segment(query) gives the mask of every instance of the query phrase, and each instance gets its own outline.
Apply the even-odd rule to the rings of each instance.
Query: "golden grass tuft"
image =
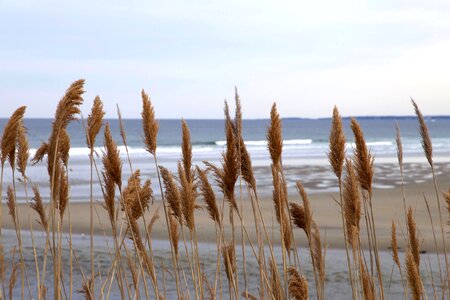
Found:
[[[446,203],[448,215],[449,215],[448,219],[447,224],[448,225],[450,226],[450,190],[449,188],[448,192],[444,192],[443,195]]]
[[[433,153],[432,144],[427,125],[423,116],[423,115],[415,101],[412,98],[411,101],[415,111],[415,113],[418,119],[420,127],[420,133],[422,140],[422,146],[427,160],[431,167],[433,164]]]
[[[30,157],[28,139],[26,133],[26,129],[23,124],[23,122],[22,121],[18,128],[17,143],[17,168],[24,178],[26,177],[25,172],[26,174],[26,169],[29,157]]]
[[[202,170],[197,166],[196,168],[200,184],[199,185],[200,192],[206,204],[206,208],[208,212],[210,217],[220,228],[221,222],[219,211],[216,201],[215,193],[207,177],[206,172]]]
[[[164,192],[165,198],[169,206],[171,213],[177,220],[181,225],[183,220],[181,205],[181,196],[172,174],[167,168],[160,166],[160,172],[163,182],[165,191]]]
[[[306,234],[306,230],[305,211],[303,206],[294,202],[290,202],[290,211],[294,226],[295,225],[299,228],[305,231]]]
[[[175,254],[175,257],[178,257],[179,250],[179,246],[178,245],[180,233],[179,234],[178,222],[174,216],[173,215],[169,215],[169,232],[170,236],[169,238],[171,239]]]
[[[351,127],[354,134],[355,144],[356,146],[354,154],[355,158],[354,160],[356,172],[358,176],[358,181],[360,182],[361,188],[367,191],[371,196],[372,192],[373,168],[374,159],[367,147],[363,133],[363,132],[359,124],[354,117],[351,120]]]
[[[70,147],[70,137],[66,129],[61,129],[58,142],[59,155],[64,166],[68,166],[69,155]]]
[[[115,228],[115,184],[113,179],[109,176],[107,172],[102,173],[104,185],[104,204],[102,204],[103,208],[108,212],[108,214],[112,227]]]
[[[17,136],[18,138],[19,129],[22,125],[22,120],[26,110],[26,106],[22,106],[15,110],[6,124],[4,128],[3,133],[1,140],[1,147],[0,145],[1,154],[0,159],[3,166],[7,159],[10,163],[12,167],[14,167],[16,144]]]
[[[144,132],[144,144],[146,145],[146,149],[150,154],[155,155],[157,146],[157,138],[158,130],[159,126],[156,120],[153,106],[147,93],[143,89],[141,93],[142,97],[142,103],[143,107],[141,115],[142,117],[142,124]]]
[[[269,258],[269,281],[273,299],[282,299],[284,294],[282,286],[282,283],[278,272],[276,262],[272,259],[274,258]]]
[[[36,150],[35,154],[31,160],[33,165],[42,161],[44,157],[48,152],[48,144],[44,142],[43,142],[40,147]]]
[[[407,217],[407,223],[409,247],[412,254],[415,262],[418,268],[419,268],[420,264],[420,256],[419,243],[416,230],[416,223],[413,214],[412,206],[408,208]]]
[[[36,155],[42,155],[44,149],[46,149],[46,153],[48,157],[48,162],[47,166],[50,182],[53,182],[53,172],[55,168],[54,163],[58,163],[58,159],[62,159],[64,164],[67,166],[68,152],[68,148],[70,148],[70,140],[65,128],[68,126],[69,122],[76,119],[76,115],[80,113],[79,107],[83,102],[82,94],[84,93],[83,86],[84,88],[84,80],[80,79],[71,84],[69,88],[67,89],[65,94],[59,102],[55,114],[55,118],[52,124],[52,131],[47,144],[42,144],[43,149],[39,149],[32,161],[38,161],[43,158]]]
[[[401,269],[399,256],[398,253],[398,248],[396,230],[396,226],[394,222],[395,221],[392,221],[391,228],[391,241],[392,255],[394,263],[396,264],[399,269]]]
[[[268,147],[271,159],[274,165],[278,165],[281,161],[281,157],[283,144],[282,131],[282,125],[280,117],[277,111],[276,103],[274,103],[271,110],[270,117],[271,120],[269,128],[268,128],[266,137],[268,141]]]
[[[7,204],[11,218],[15,227],[17,226],[16,210],[15,195],[14,191],[11,185],[8,185],[7,190]]]
[[[233,282],[236,271],[235,249],[234,243],[230,242],[222,246],[222,255],[224,263],[226,275],[229,282]]]
[[[194,213],[196,206],[196,188],[193,182],[187,180],[186,173],[181,163],[178,163],[178,174],[180,182],[181,208],[182,214],[184,218],[185,223],[191,232],[193,230],[195,225],[194,222]]]
[[[225,101],[225,107],[224,111],[225,117],[225,122],[226,146],[226,150],[223,156],[223,161],[222,165],[223,169],[223,190],[225,198],[229,203],[231,208],[237,210],[237,203],[235,197],[235,187],[239,174],[239,165],[237,147],[237,141],[235,133],[235,129],[232,121],[229,114],[228,104]]]
[[[359,233],[361,214],[361,205],[360,192],[356,175],[351,160],[347,159],[346,162],[346,176],[344,182],[343,198],[344,202],[344,207],[343,207],[346,226],[348,243],[352,245],[353,247]]]
[[[191,172],[192,166],[192,147],[191,140],[190,131],[187,124],[185,120],[182,120],[181,124],[182,126],[182,161],[183,169],[185,173],[186,180],[190,182],[194,181],[193,180],[193,176]]]
[[[94,100],[92,108],[87,120],[87,133],[86,142],[89,148],[90,148],[92,152],[94,147],[96,138],[101,128],[103,123],[103,119],[105,112],[103,109],[103,104],[99,96],[96,96]]]
[[[48,224],[46,215],[43,203],[38,186],[37,185],[33,185],[32,187],[34,195],[30,204],[30,207],[38,214],[39,218],[38,223],[42,226],[44,230],[47,230]]]
[[[60,172],[59,187],[59,200],[58,207],[60,215],[60,218],[63,219],[63,216],[69,201],[69,185],[67,177],[63,168]]]
[[[364,263],[361,258],[359,262],[360,273],[362,284],[362,288],[364,296],[364,299],[369,300],[375,299],[374,289],[372,280],[369,273],[364,265]]]
[[[416,300],[420,300],[422,297],[422,283],[420,277],[419,270],[415,261],[414,255],[410,249],[408,249],[405,260],[407,276],[408,286],[410,287],[412,295],[412,299]]]
[[[103,159],[102,159],[105,171],[107,175],[121,190],[122,182],[122,178],[121,180],[122,172],[122,162],[119,155],[119,151],[116,144],[113,139],[111,133],[109,123],[106,123],[104,130],[104,146],[105,150],[103,153]]]
[[[403,167],[403,149],[400,132],[400,128],[397,122],[396,127],[396,137],[397,155],[398,161],[401,168]]]
[[[142,186],[141,179],[140,170],[138,169],[129,177],[127,186],[123,190],[123,205],[122,209],[127,211],[128,214],[134,219],[138,219],[143,216],[145,212],[149,207],[149,205],[153,197],[153,192],[151,188],[151,180],[146,180]]]
[[[311,228],[313,221],[311,208],[309,198],[301,182],[297,181],[296,183],[297,189],[302,199],[304,209],[305,227],[305,231],[308,237],[309,236],[311,235]]]
[[[289,267],[288,270],[289,278],[288,282],[289,294],[293,299],[298,300],[307,300],[309,296],[308,295],[308,285],[307,281],[305,277],[300,275],[297,270],[293,267]]]
[[[328,155],[329,161],[332,167],[333,171],[338,178],[341,178],[342,172],[345,156],[345,142],[346,144],[345,136],[343,128],[342,120],[337,107],[335,106],[333,110],[333,114],[330,134],[329,137],[329,151]]]

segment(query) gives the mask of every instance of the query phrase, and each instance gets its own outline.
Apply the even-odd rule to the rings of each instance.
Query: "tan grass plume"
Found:
[[[69,200],[69,188],[68,179],[67,177],[64,169],[61,169],[60,173],[59,188],[59,195],[58,193],[59,198],[59,202],[58,207],[60,215],[60,218],[63,219],[63,216]]]
[[[302,199],[304,211],[305,225],[305,231],[308,237],[311,235],[311,229],[313,221],[312,215],[312,211],[310,203],[309,198],[301,182],[297,181],[296,183],[297,189]]]
[[[344,182],[344,189],[343,193],[344,207],[343,207],[347,233],[348,242],[354,247],[355,246],[355,242],[359,233],[361,213],[361,203],[359,187],[355,172],[351,160],[347,159],[346,162],[346,176]]]
[[[103,109],[103,104],[99,96],[96,96],[94,100],[92,108],[87,120],[87,134],[86,141],[88,146],[92,151],[94,147],[96,138],[101,129],[105,112]]]
[[[397,122],[396,125],[396,140],[397,152],[397,156],[400,167],[401,168],[403,168],[403,150],[401,138],[400,129],[400,128]]]
[[[443,193],[444,198],[447,206],[447,211],[449,216],[448,218],[447,225],[449,225],[450,227],[450,190],[449,188],[448,192]]]
[[[151,188],[151,180],[146,180],[143,185],[141,183],[140,170],[138,169],[129,177],[127,186],[123,189],[123,205],[127,206],[121,208],[127,211],[133,219],[138,219],[143,216],[143,215],[148,208],[151,201],[153,197],[153,192]]]
[[[26,169],[29,157],[30,157],[29,148],[29,146],[26,129],[23,124],[23,122],[22,121],[18,128],[17,147],[17,168],[24,178],[26,177],[25,172],[26,174]]]
[[[116,219],[115,218],[115,184],[113,180],[108,174],[107,172],[102,172],[104,185],[104,204],[102,205],[104,209],[108,212],[108,214],[112,227],[115,228]]]
[[[372,300],[375,299],[373,282],[371,277],[367,270],[363,261],[361,257],[359,259],[359,264],[362,288],[364,296],[364,299],[368,300]]]
[[[30,207],[37,213],[39,217],[38,222],[43,228],[45,230],[46,230],[48,226],[47,219],[42,199],[37,185],[33,185],[32,187],[34,195],[30,204]]]
[[[202,170],[197,166],[196,168],[199,180],[199,186],[200,192],[206,204],[206,208],[208,212],[210,217],[220,228],[221,222],[219,211],[216,201],[215,193],[207,177],[206,172]]]
[[[105,150],[103,153],[103,159],[102,159],[105,171],[114,183],[118,185],[119,189],[121,189],[122,183],[122,162],[119,155],[119,151],[116,144],[113,139],[111,133],[109,123],[106,123],[104,130],[104,146]]]
[[[345,156],[345,142],[346,144],[345,136],[343,128],[342,120],[337,107],[335,106],[333,110],[333,114],[331,127],[331,131],[329,137],[329,150],[328,157],[331,165],[335,174],[339,178],[341,178],[342,172]]]
[[[16,210],[16,206],[15,199],[14,191],[11,185],[8,185],[7,190],[7,204],[11,218],[15,227],[17,226]]]
[[[79,107],[83,102],[82,94],[84,93],[83,86],[84,88],[84,80],[80,79],[72,83],[59,102],[55,114],[55,118],[52,124],[52,131],[47,144],[43,143],[36,153],[33,159],[35,163],[41,160],[43,155],[47,154],[48,158],[48,163],[47,167],[50,178],[50,182],[53,182],[53,177],[54,163],[59,159],[66,160],[68,153],[67,148],[67,142],[70,146],[70,140],[68,140],[68,135],[65,130],[69,123],[71,121],[76,119],[76,115],[80,113]],[[67,165],[65,160],[64,164]]]
[[[178,222],[172,214],[170,214],[169,217],[169,227],[170,239],[171,239],[174,250],[175,256],[178,257],[179,249],[179,245],[178,247],[179,241],[179,237],[180,235],[178,226]]]
[[[186,180],[190,182],[193,182],[193,176],[191,171],[192,169],[192,148],[190,131],[188,126],[185,120],[182,120],[181,124],[182,126],[182,161],[183,169],[185,173]]]
[[[420,255],[419,244],[417,235],[416,224],[413,213],[412,207],[408,207],[407,218],[407,223],[409,242],[409,246],[415,262],[418,268],[419,268],[420,264]]]
[[[271,287],[272,295],[273,299],[284,299],[283,295],[284,295],[282,284],[277,268],[276,262],[274,261],[272,257],[270,257],[269,260],[269,282]]]
[[[237,147],[237,142],[234,125],[230,117],[229,112],[228,105],[225,100],[225,106],[224,110],[225,118],[225,127],[226,141],[227,143],[225,152],[223,155],[223,161],[222,165],[223,169],[223,179],[224,195],[226,199],[230,205],[233,209],[237,210],[237,205],[234,192],[236,183],[239,175],[239,165]]]
[[[433,158],[432,160],[433,153],[432,144],[428,129],[423,115],[415,101],[411,99],[413,106],[419,122],[420,128],[420,133],[422,140],[422,146],[427,160],[431,167],[433,164]]]
[[[229,282],[232,282],[236,272],[235,250],[235,245],[231,242],[229,242],[222,246],[222,255],[225,267],[227,278]]]
[[[142,103],[143,107],[141,115],[142,115],[142,122],[144,133],[144,142],[146,146],[146,149],[150,154],[155,155],[157,146],[157,137],[159,125],[155,118],[154,108],[147,93],[143,89],[141,93],[142,97]]]
[[[297,300],[307,300],[309,296],[308,293],[308,285],[307,281],[305,277],[300,275],[297,270],[293,267],[289,267],[288,270],[289,277],[288,282],[289,295],[294,299]]]
[[[180,182],[181,208],[185,223],[191,231],[193,230],[195,225],[194,220],[194,213],[196,206],[196,189],[195,185],[186,178],[186,174],[181,163],[178,163],[178,174]]]
[[[18,134],[19,129],[22,125],[23,116],[25,115],[26,106],[22,106],[15,110],[6,124],[4,128],[3,133],[1,140],[1,144],[0,148],[1,152],[1,163],[3,166],[7,159],[10,163],[13,168],[15,164],[15,158],[16,142]]]
[[[417,267],[417,265],[415,261],[414,256],[410,249],[408,249],[405,260],[407,276],[408,286],[410,287],[412,295],[412,299],[416,300],[420,300],[422,296],[422,283],[420,277],[419,271]]]
[[[373,165],[374,159],[367,147],[363,132],[359,124],[355,118],[351,118],[351,128],[354,134],[355,144],[356,146],[354,154],[355,158],[355,168],[358,175],[358,180],[360,183],[361,187],[369,193],[370,197],[372,193]]]
[[[165,191],[164,192],[165,199],[166,199],[170,209],[171,213],[176,219],[181,225],[183,221],[183,216],[181,206],[181,196],[179,190],[171,173],[166,167],[159,166],[162,179]]]
[[[282,125],[280,117],[277,111],[276,103],[274,103],[272,107],[270,115],[271,119],[270,125],[268,128],[266,136],[268,143],[268,148],[273,164],[277,167],[281,162],[281,157],[283,144],[282,131]]]
[[[398,253],[398,248],[396,230],[396,226],[394,222],[395,221],[392,221],[391,228],[391,245],[393,256],[393,260],[399,269],[399,270],[401,269],[399,256]]]

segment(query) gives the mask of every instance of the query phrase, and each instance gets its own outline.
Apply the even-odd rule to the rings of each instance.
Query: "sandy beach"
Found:
[[[386,250],[390,248],[391,232],[391,221],[396,220],[399,245],[402,249],[405,244],[405,240],[402,236],[405,231],[404,213],[401,187],[387,189],[375,188],[373,195],[373,204],[379,248]],[[413,207],[421,241],[421,250],[431,252],[435,249],[430,220],[424,199],[424,195],[428,200],[436,232],[439,230],[439,218],[433,181],[428,180],[423,183],[414,183],[410,182],[405,184],[406,203]],[[326,240],[327,248],[340,248],[344,247],[340,213],[338,204],[339,194],[335,192],[311,193],[310,198],[313,209],[313,216],[321,229],[322,238]],[[70,203],[70,215],[73,233],[88,236],[90,220],[89,211],[89,203]],[[195,215],[196,227],[199,241],[215,243],[216,236],[213,223],[209,218],[206,210],[198,209]],[[279,230],[273,212],[273,203],[270,197],[264,195],[259,201],[269,235],[275,243],[279,243]],[[167,240],[167,231],[161,201],[157,198],[146,215],[146,220],[150,219],[151,215],[159,208],[160,217],[154,226],[152,232],[152,239]],[[110,235],[110,224],[106,211],[102,208],[100,199],[95,199],[95,211],[94,226],[96,235]],[[245,225],[251,238],[255,241],[255,234],[251,204],[244,189],[242,197],[242,208]],[[33,211],[23,204],[18,204],[18,209],[21,229],[29,230],[28,212],[30,212],[34,230],[40,230],[41,226],[36,221],[37,217]],[[437,179],[438,188],[441,192],[448,190],[450,183],[446,174],[442,174]],[[297,245],[306,246],[306,239],[304,233],[297,228],[295,238]],[[4,228],[13,228],[11,220],[5,207],[3,212]],[[444,201],[440,192],[440,198],[444,222],[448,221],[448,215]],[[224,215],[226,235],[230,236],[230,227],[227,214],[228,206],[226,206]],[[300,201],[299,195],[291,193],[289,197],[291,201]],[[360,223],[363,229],[362,235],[366,236],[363,218]],[[204,204],[199,196],[197,201],[200,206]],[[223,205],[220,196],[217,194],[219,205]],[[65,223],[68,224],[68,211],[65,216]],[[66,225],[64,231],[69,232]]]

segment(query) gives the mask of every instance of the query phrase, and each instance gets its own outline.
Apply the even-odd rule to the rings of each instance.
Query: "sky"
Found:
[[[433,0],[321,1],[269,1],[265,0],[189,1],[88,1],[38,1],[0,0],[0,117],[8,117],[19,105],[28,105],[26,117],[52,117],[58,102],[71,82],[81,78],[86,79],[83,114],[87,115],[96,94],[103,100],[108,117],[116,118],[116,103],[125,118],[139,118],[141,109],[140,93],[143,88],[150,95],[158,118],[222,118],[224,99],[233,103],[235,86],[241,97],[244,118],[268,118],[272,103],[276,101],[281,117],[330,117],[333,106],[337,105],[342,115],[413,115],[410,97],[415,99],[425,115],[450,115],[450,2]]]

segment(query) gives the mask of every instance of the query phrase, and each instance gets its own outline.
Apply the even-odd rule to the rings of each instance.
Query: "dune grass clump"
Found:
[[[270,112],[270,122],[266,134],[272,180],[272,219],[264,218],[251,158],[244,141],[240,96],[235,90],[235,113],[233,119],[227,101],[224,108],[226,145],[218,165],[208,162],[194,166],[189,122],[181,120],[181,156],[174,171],[158,163],[158,135],[159,125],[150,97],[142,90],[142,129],[143,145],[148,154],[148,166],[156,172],[156,178],[149,178],[138,169],[134,169],[129,154],[125,128],[118,108],[120,134],[127,161],[122,160],[117,142],[113,139],[110,124],[104,120],[105,113],[100,96],[95,97],[90,114],[85,121],[80,115],[80,108],[83,103],[84,80],[78,80],[71,85],[58,103],[49,138],[37,150],[31,160],[34,164],[46,160],[49,184],[49,204],[45,203],[39,188],[26,173],[30,155],[27,133],[23,120],[26,108],[22,106],[13,113],[4,128],[0,146],[1,177],[0,189],[3,193],[4,173],[10,168],[12,183],[0,197],[5,200],[17,241],[17,247],[7,254],[0,240],[0,299],[26,298],[47,299],[50,293],[54,299],[107,299],[120,297],[111,290],[117,289],[121,299],[166,299],[171,298],[188,299],[308,299],[313,295],[318,299],[333,299],[333,294],[327,293],[326,231],[317,220],[320,211],[313,211],[311,201],[301,181],[297,181],[298,201],[289,196],[283,163],[283,144],[282,119],[274,102]],[[376,212],[373,205],[375,190],[373,184],[375,159],[367,145],[362,128],[355,118],[350,120],[355,146],[353,151],[347,151],[343,123],[338,108],[334,107],[331,122],[328,157],[331,172],[335,175],[339,196],[333,204],[340,213],[342,225],[340,229],[346,252],[346,264],[341,267],[349,287],[348,299],[387,299],[391,282],[388,274],[382,273],[377,238]],[[407,205],[403,182],[403,153],[400,130],[397,124],[396,145],[401,177],[404,222],[392,220],[391,229],[392,273],[398,269],[405,298],[428,299],[423,283],[429,276],[421,259],[421,241],[413,207]],[[71,213],[70,149],[69,123],[80,118],[84,125],[90,164],[89,210],[85,212],[90,215],[89,268],[80,263],[76,248],[73,242]],[[416,103],[412,101],[419,123],[419,129],[426,160],[431,167],[439,216],[440,241],[437,236],[428,202],[425,198],[432,226],[437,261],[446,267],[439,267],[439,278],[431,278],[435,298],[450,298],[449,271],[445,227],[450,223],[450,190],[442,194],[437,187],[430,134],[423,116]],[[212,262],[200,256],[197,217],[200,210],[206,211],[216,243],[216,251]],[[172,261],[166,264],[153,254],[152,230],[157,222],[164,222]],[[107,246],[111,261],[107,272],[101,269],[94,237],[95,229],[111,236],[112,244]],[[28,221],[33,257],[24,257],[23,234],[20,221],[24,218]],[[19,214],[16,187],[20,183],[25,189],[27,215]],[[99,184],[102,194],[101,205],[96,205],[93,195],[94,184]],[[45,241],[43,253],[39,253],[35,241],[37,233]],[[96,152],[97,135],[102,133],[104,142],[101,153]],[[155,182],[159,183],[161,193],[160,200],[153,192]],[[309,251],[308,260],[300,260],[299,251]],[[251,211],[243,211],[243,201],[251,201]],[[73,280],[74,271],[83,275],[80,283]],[[106,218],[100,220],[96,209],[104,209]],[[250,284],[250,276],[258,276],[257,287]],[[446,222],[441,209],[441,201],[449,215]],[[401,245],[406,245],[404,262],[400,257]],[[256,262],[257,272],[250,272],[250,261]],[[305,241],[308,250],[298,248],[299,241]],[[276,255],[277,239],[281,247],[281,255]],[[129,168],[130,177],[124,178],[124,168]],[[3,224],[0,201],[0,236]],[[312,273],[305,272],[304,265],[310,265]],[[18,283],[21,291],[13,294]],[[30,287],[36,281],[37,291]],[[397,228],[402,228],[402,235],[398,235]],[[67,244],[69,249],[65,251],[63,244]],[[93,228],[100,223],[102,228]]]

